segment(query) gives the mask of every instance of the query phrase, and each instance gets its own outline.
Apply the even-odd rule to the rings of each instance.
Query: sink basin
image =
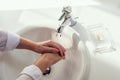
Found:
[[[87,53],[85,49],[85,47],[82,41],[80,41],[79,37],[77,35],[76,31],[75,31],[71,28],[70,27],[66,27],[61,35],[61,37],[55,35],[57,35],[55,28],[47,27],[41,27],[35,26],[37,27],[33,26],[35,27],[30,26],[32,27],[27,27],[19,31],[18,34],[22,35],[21,36],[25,37],[34,41],[42,41],[51,39],[52,40],[59,43],[65,47],[67,49],[66,54],[66,59],[59,62],[52,66],[51,67],[51,73],[48,75],[42,76],[42,79],[40,80],[82,80],[88,77],[87,74],[89,70],[87,66],[88,66]],[[2,54],[1,63],[2,65],[0,66],[1,68],[1,72],[2,72],[0,76],[1,79],[0,80],[15,80],[18,76],[18,75],[22,70],[24,67],[29,65],[33,63],[33,62],[41,55],[34,52],[27,50],[19,50],[17,49],[12,51],[6,52],[5,51],[3,56]]]

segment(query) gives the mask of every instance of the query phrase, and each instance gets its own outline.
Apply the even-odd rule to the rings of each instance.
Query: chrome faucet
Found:
[[[68,25],[69,27],[72,27],[77,32],[82,41],[83,40],[85,43],[87,40],[89,40],[88,32],[85,26],[80,23],[75,19],[79,17],[75,17],[74,19],[73,16],[71,15],[72,9],[71,6],[64,7],[62,11],[63,13],[59,19],[60,22],[63,19],[64,19],[63,22],[60,24],[59,28],[57,29],[57,33],[62,33],[63,30],[64,30],[65,27]],[[61,34],[59,34],[61,38]],[[58,34],[57,35],[58,35]]]
[[[64,7],[62,11],[63,13],[59,19],[60,22],[63,18],[64,19],[62,23],[61,23],[59,28],[57,29],[57,33],[62,33],[62,32],[66,25],[67,26],[68,25],[72,27],[72,25],[73,27],[76,23],[75,19],[74,21],[71,15],[72,10],[71,6],[66,6],[68,7]]]

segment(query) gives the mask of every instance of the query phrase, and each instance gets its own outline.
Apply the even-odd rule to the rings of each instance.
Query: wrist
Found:
[[[33,47],[33,50],[38,53],[42,53],[43,51],[43,47],[40,42],[36,42],[35,45],[35,47]]]
[[[16,48],[21,49],[26,49],[30,50],[35,51],[35,47],[37,46],[37,43],[31,40],[21,37],[20,38],[20,42]]]
[[[49,66],[49,62],[45,59],[41,58],[40,60],[34,63],[34,65],[38,67],[41,71],[43,74],[45,71]]]

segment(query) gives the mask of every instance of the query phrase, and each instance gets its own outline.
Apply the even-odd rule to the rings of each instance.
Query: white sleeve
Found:
[[[20,76],[15,80],[34,80],[28,75],[26,74],[24,74]]]
[[[0,30],[0,51],[4,51],[6,46],[7,40],[7,33],[4,31]]]
[[[8,32],[1,30],[0,31],[0,51],[6,51],[10,50],[15,49],[20,42],[20,36],[14,33]]]
[[[11,50],[15,49],[20,42],[20,36],[16,34],[11,32],[7,32],[7,41],[5,51]]]
[[[31,65],[27,67],[23,69],[23,70],[20,74],[20,76],[15,80],[40,80],[42,75],[42,73],[40,69],[36,66],[35,65]]]

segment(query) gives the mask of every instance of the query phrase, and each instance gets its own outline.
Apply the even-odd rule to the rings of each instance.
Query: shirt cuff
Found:
[[[42,76],[42,72],[41,71],[38,67],[34,65],[31,65],[27,67],[23,69],[23,70],[20,74],[20,75],[25,74],[31,77],[32,78],[34,79],[32,80],[40,80],[41,76]]]
[[[14,33],[10,32],[8,32],[7,35],[7,41],[5,50],[8,50],[6,51],[11,50],[12,50],[16,48],[20,41],[20,36]]]

